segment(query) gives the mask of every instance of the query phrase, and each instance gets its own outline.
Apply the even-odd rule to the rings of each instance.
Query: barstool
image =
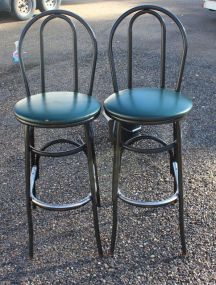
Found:
[[[146,208],[151,208],[160,207],[179,202],[179,219],[182,253],[186,255],[186,248],[184,228],[183,191],[182,172],[181,132],[180,122],[192,108],[192,101],[184,96],[180,91],[187,51],[187,40],[184,27],[175,15],[163,8],[152,5],[142,5],[133,8],[121,15],[112,27],[109,40],[109,59],[111,70],[114,93],[107,98],[104,103],[104,109],[107,116],[116,121],[116,139],[114,143],[114,155],[112,187],[113,221],[110,253],[113,255],[115,247],[117,228],[117,221],[118,199],[130,205]],[[137,200],[127,197],[124,193],[119,190],[119,179],[121,167],[121,162],[122,152],[126,150],[143,154],[154,154],[164,152],[168,152],[170,157],[171,173],[174,179],[174,194],[162,201],[151,201]],[[159,22],[161,26],[161,53],[160,84],[160,88],[149,88],[145,87],[135,88],[132,85],[132,52],[133,26],[136,20],[145,14],[149,14],[155,17]],[[161,14],[165,15],[172,19],[180,31],[183,42],[183,48],[178,78],[175,90],[165,88],[166,41],[166,27],[165,22]],[[115,65],[115,61],[113,51],[113,40],[116,31],[122,21],[133,13],[129,21],[128,28],[128,85],[127,89],[119,90]],[[125,141],[122,137],[122,130],[125,124],[150,125],[155,125],[172,124],[173,128],[173,142],[168,144],[161,139],[155,136],[140,134]],[[159,143],[160,147],[156,148],[144,148],[133,146],[134,143],[143,140],[148,140]]]
[[[21,34],[19,44],[19,50],[20,64],[25,86],[27,97],[19,101],[14,108],[14,112],[17,120],[23,124],[25,128],[25,172],[26,194],[26,202],[28,222],[29,238],[29,257],[33,258],[33,232],[32,209],[37,206],[48,210],[57,211],[64,211],[76,209],[83,206],[89,202],[92,202],[93,217],[96,240],[99,256],[103,255],[101,243],[98,220],[97,206],[100,206],[100,199],[97,170],[93,137],[93,132],[91,123],[99,116],[101,108],[100,103],[92,96],[92,92],[96,65],[97,57],[97,42],[94,33],[88,24],[80,17],[72,12],[61,10],[54,10],[42,13],[28,22]],[[35,183],[39,176],[39,164],[41,156],[48,157],[61,157],[76,154],[83,151],[87,157],[90,182],[90,193],[84,198],[76,202],[67,204],[53,204],[45,202],[38,198],[36,194]],[[56,18],[61,19],[69,24],[73,39],[73,84],[74,88],[73,92],[46,92],[44,65],[44,29],[47,23]],[[23,43],[29,30],[35,22],[43,19],[40,23],[40,33],[39,37],[40,43],[41,86],[41,93],[32,95],[30,91],[29,82],[26,75],[25,66],[22,54]],[[79,22],[86,30],[91,41],[90,50],[92,47],[92,56],[91,71],[89,74],[90,81],[87,94],[80,93],[78,85],[78,59],[77,36],[77,30],[73,22],[75,20]],[[81,140],[77,140],[59,139],[49,142],[40,149],[35,148],[34,131],[39,128],[62,128],[75,127],[83,125],[85,133],[85,142]],[[72,146],[71,150],[54,152],[47,150],[48,147],[66,143]]]

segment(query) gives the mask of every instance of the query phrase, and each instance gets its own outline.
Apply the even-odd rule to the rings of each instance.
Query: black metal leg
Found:
[[[40,159],[40,155],[37,154],[35,157],[35,164],[37,168],[36,180],[39,179],[39,174],[40,170],[39,165]]]
[[[34,147],[35,146],[35,142],[33,141],[35,141],[34,132],[34,127],[29,127],[29,139],[30,145]],[[36,163],[36,156],[31,150],[30,154],[31,166],[31,170],[32,168]],[[33,193],[35,197],[36,195],[36,187],[34,182]],[[34,204],[32,204],[32,208],[35,209],[36,207],[36,205]]]
[[[185,238],[184,225],[184,210],[183,191],[183,182],[182,165],[182,161],[181,142],[181,132],[180,123],[178,122],[176,122],[176,136],[177,140],[176,149],[176,157],[178,165],[178,174],[179,194],[179,218],[180,234],[181,238],[182,252],[184,255],[187,253],[186,246]]]
[[[103,256],[103,252],[101,243],[99,227],[98,215],[97,208],[97,194],[96,183],[95,170],[94,166],[93,155],[92,142],[93,142],[92,138],[92,134],[89,123],[86,125],[85,126],[85,135],[87,147],[87,152],[88,164],[89,172],[90,184],[92,199],[92,204],[93,216],[95,233],[98,251],[99,256]]]
[[[92,126],[93,125],[89,124],[89,129],[91,133],[91,137],[90,138],[91,142],[92,154],[94,169],[95,177],[96,186],[96,190],[97,206],[99,207],[101,206],[100,193],[99,185],[98,174],[96,159],[95,151],[94,140],[94,135],[93,131]]]
[[[122,152],[121,151],[121,126],[119,122],[117,122],[117,129],[116,140],[114,144],[114,154],[113,169],[112,188],[112,195],[113,215],[113,219],[112,232],[111,241],[110,254],[113,255],[115,247],[117,230],[117,215],[118,207],[117,209],[118,197],[118,187],[120,171],[121,161],[121,156]]]
[[[30,173],[31,163],[30,158],[31,160],[30,151],[30,147],[29,149],[30,141],[30,128],[29,126],[25,126],[25,174],[26,194],[26,199],[27,217],[28,221],[29,241],[29,257],[32,258],[33,258],[33,231],[32,212],[31,206],[30,187]]]
[[[177,155],[177,130],[176,122],[174,122],[173,125],[173,141],[176,141],[176,142],[173,153],[171,160],[171,163],[173,163],[173,161],[177,161],[178,160]],[[177,189],[177,180],[176,182],[173,168],[173,164],[171,167],[172,167],[172,174],[174,178],[174,193],[176,193]],[[175,201],[174,204],[176,203]]]
[[[34,147],[35,146],[34,139],[34,127],[29,127],[29,141],[30,145]],[[31,168],[35,163],[35,155],[32,151],[31,154]]]
[[[176,161],[175,155],[176,151],[176,146],[173,148],[175,149],[169,150],[170,164],[170,173],[174,178],[174,175],[173,162]],[[173,126],[173,142],[176,141],[176,125],[174,121]]]

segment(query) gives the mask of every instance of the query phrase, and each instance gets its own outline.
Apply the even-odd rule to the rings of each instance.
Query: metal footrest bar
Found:
[[[123,201],[128,204],[139,207],[147,208],[162,207],[173,203],[177,201],[179,196],[178,174],[178,165],[176,161],[175,160],[172,164],[173,168],[174,178],[176,185],[176,192],[170,197],[166,199],[159,201],[148,201],[136,200],[126,197],[118,188],[118,197]]]
[[[164,200],[158,201],[148,201],[136,200],[126,197],[119,189],[118,192],[118,197],[123,201],[128,204],[139,207],[148,208],[162,207],[170,204],[178,200],[178,190],[170,197]]]
[[[165,143],[164,141],[156,137],[147,135],[139,135],[137,136],[132,138],[123,143],[122,146],[125,149],[135,152],[148,154],[164,152],[165,151],[170,151],[175,146],[176,142],[176,141],[170,144]],[[157,142],[163,145],[163,147],[153,148],[148,149],[144,149],[136,147],[131,146],[131,144],[141,140],[152,140]]]
[[[61,204],[63,205],[57,204],[50,204],[42,201],[38,199],[32,194],[31,197],[33,203],[38,206],[45,209],[53,211],[66,211],[79,208],[83,206],[88,203],[92,199],[90,193],[88,196],[77,202],[69,204]]]
[[[86,144],[81,144],[77,142],[65,139],[57,139],[59,140],[54,140],[46,144],[39,150],[36,149],[32,146],[30,146],[30,148],[32,152],[37,154],[41,156],[55,157],[59,157],[71,155],[75,154],[79,152],[84,151],[86,154],[85,147],[86,149]],[[68,143],[73,145],[77,147],[71,150],[58,152],[49,152],[43,151],[47,148],[51,146],[60,143]]]
[[[35,166],[32,167],[30,182],[30,195],[32,203],[40,207],[48,210],[57,211],[65,211],[69,210],[76,209],[83,206],[92,200],[92,198],[91,194],[90,194],[84,198],[77,202],[69,204],[53,204],[44,202],[35,197],[35,196],[33,193],[33,188],[35,183],[37,172],[37,167]]]

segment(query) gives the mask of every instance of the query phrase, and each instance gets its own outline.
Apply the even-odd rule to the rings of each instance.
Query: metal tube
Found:
[[[178,191],[168,198],[160,201],[150,201],[136,200],[126,197],[119,189],[118,192],[118,196],[121,200],[130,205],[132,205],[137,207],[146,208],[150,208],[163,207],[173,203],[174,202],[178,200]]]
[[[180,31],[182,37],[183,43],[183,50],[181,58],[181,62],[179,72],[179,74],[175,90],[178,92],[180,91],[181,85],[184,69],[187,52],[187,46],[188,46],[186,34],[184,27],[176,16],[167,10],[161,7],[153,5],[142,5],[135,7],[127,11],[119,17],[112,27],[109,39],[109,47],[108,52],[112,78],[113,84],[114,92],[118,92],[118,85],[115,65],[113,53],[113,39],[117,28],[122,21],[129,15],[135,12],[142,11],[155,11],[160,12],[166,15],[171,18],[178,27]],[[165,54],[165,33],[162,33],[164,40],[162,39],[164,42],[162,46],[162,55],[164,52],[164,56]],[[161,83],[163,87],[163,80],[165,83],[165,74],[163,78],[163,76],[161,76]],[[165,69],[165,64],[163,64],[161,70]],[[164,57],[164,61],[165,63],[165,56]]]
[[[97,206],[99,207],[101,206],[100,197],[100,191],[99,184],[98,173],[96,159],[95,151],[94,140],[94,136],[93,129],[91,124],[89,124],[89,136],[90,134],[89,138],[91,145],[92,151],[92,155],[94,170],[95,182],[96,186],[96,190]]]
[[[162,17],[156,12],[152,10],[143,10],[145,11],[140,11],[135,14],[131,19],[129,23],[128,34],[128,89],[132,88],[132,39],[133,41],[132,35],[133,25],[136,19],[139,17],[144,14],[150,14],[156,17],[157,18],[161,25],[161,63],[160,82],[160,87],[163,88],[165,87],[165,70],[166,50],[166,26],[164,21]]]
[[[100,234],[98,216],[97,207],[97,203],[96,190],[97,192],[96,185],[95,173],[94,170],[93,155],[92,145],[90,140],[91,134],[89,126],[89,124],[87,124],[84,126],[85,130],[85,137],[87,148],[87,153],[88,165],[89,173],[90,185],[92,197],[91,196],[92,204],[93,218],[94,224],[95,234],[98,251],[99,256],[103,256],[103,252],[101,243]]]
[[[40,30],[40,44],[41,64],[41,92],[44,93],[45,91],[45,74],[44,69],[45,71],[44,58],[44,46],[43,35],[44,29],[47,23],[51,20],[58,18],[65,20],[70,26],[72,30],[73,34],[73,42],[74,48],[73,46],[74,56],[73,60],[74,64],[73,72],[74,88],[74,92],[78,92],[78,70],[77,51],[77,37],[75,25],[73,23],[67,16],[63,15],[52,15],[48,17],[42,22]]]
[[[25,177],[26,197],[26,203],[27,215],[28,223],[29,243],[29,256],[32,260],[33,256],[33,231],[32,212],[31,204],[30,189],[30,151],[29,147],[30,143],[29,126],[25,126]]]
[[[97,43],[95,35],[93,31],[89,25],[79,16],[74,13],[71,12],[66,10],[50,10],[52,11],[47,11],[40,14],[33,18],[27,23],[22,32],[19,40],[19,44],[18,51],[20,59],[20,65],[23,77],[26,90],[27,96],[31,96],[28,80],[26,74],[25,67],[22,55],[22,50],[23,42],[25,38],[27,32],[33,24],[41,18],[48,16],[50,16],[49,20],[58,17],[63,19],[67,18],[63,15],[66,15],[75,19],[83,25],[88,33],[92,41],[93,49],[92,71],[91,74],[90,78],[90,82],[87,94],[92,95],[93,86],[96,66],[97,56]],[[76,55],[77,57],[77,53],[76,51],[77,49],[74,45],[75,49],[74,57],[75,61],[75,69],[74,73],[75,87],[75,93],[78,89],[78,73],[77,60]],[[45,92],[45,82],[43,78],[42,81],[42,93]],[[69,22],[70,21],[70,25],[72,28],[73,24],[68,18],[68,20],[65,21]],[[42,67],[43,65],[43,56],[42,54]],[[40,68],[43,69],[42,74],[44,74],[44,68]],[[41,48],[43,49],[43,40]],[[75,37],[75,43],[76,41],[76,35]]]
[[[30,146],[33,146],[33,148],[35,144],[34,140],[35,141],[34,131],[34,127],[30,127],[29,130],[30,142]],[[35,152],[34,154],[31,150],[30,152],[31,168],[32,169],[36,163],[36,157]],[[34,194],[35,197],[36,195],[36,188],[35,183],[33,189],[34,190],[32,190]],[[35,204],[32,205],[33,209],[37,208],[36,207]]]
[[[184,222],[184,210],[183,183],[182,163],[182,159],[181,142],[181,132],[180,121],[176,122],[176,131],[177,141],[176,152],[178,167],[178,175],[179,195],[179,221],[180,231],[182,250],[182,252],[185,256],[187,252],[185,239]]]
[[[152,136],[143,135],[139,135],[137,136],[132,138],[123,143],[122,147],[127,150],[135,152],[140,153],[148,154],[159,153],[172,150],[176,143],[175,141],[169,144],[166,143],[162,140],[156,137]],[[157,142],[163,145],[163,147],[151,148],[146,149],[130,146],[134,143],[139,141],[141,140],[152,140]]]
[[[116,137],[116,141],[114,145],[114,150],[113,169],[112,188],[112,197],[113,215],[113,219],[112,232],[111,241],[110,254],[113,255],[115,247],[117,230],[117,219],[118,209],[117,205],[118,201],[118,186],[120,173],[121,159],[121,126],[120,122],[117,122],[116,131],[117,132]]]

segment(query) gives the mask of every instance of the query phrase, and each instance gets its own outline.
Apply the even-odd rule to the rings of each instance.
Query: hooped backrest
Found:
[[[73,36],[73,61],[74,65],[73,72],[73,80],[74,92],[78,92],[78,63],[77,40],[77,31],[72,19],[76,20],[85,28],[89,35],[92,43],[93,53],[92,59],[90,81],[89,86],[87,94],[92,95],[93,86],[96,66],[97,56],[97,43],[95,35],[93,31],[89,25],[79,16],[69,11],[63,10],[50,10],[52,11],[47,11],[40,14],[31,19],[24,28],[22,32],[20,37],[18,51],[20,60],[20,64],[25,86],[26,90],[27,96],[31,95],[28,81],[25,69],[25,66],[22,53],[24,39],[28,31],[34,23],[42,18],[46,18],[42,22],[40,28],[40,65],[41,87],[41,92],[44,93],[46,92],[45,77],[44,51],[44,37],[43,35],[44,29],[47,23],[54,19],[59,18],[66,21],[69,25],[71,29]]]
[[[178,77],[175,90],[180,92],[181,85],[184,69],[186,59],[187,51],[188,44],[185,30],[182,24],[176,16],[169,11],[161,7],[153,5],[142,5],[133,8],[127,11],[119,17],[113,26],[110,34],[109,43],[109,48],[108,52],[113,84],[114,92],[118,92],[119,91],[116,73],[116,71],[113,50],[113,39],[116,31],[120,23],[129,15],[134,14],[129,22],[128,31],[128,88],[131,89],[132,87],[132,59],[133,61],[132,52],[133,44],[132,40],[133,30],[133,25],[136,19],[145,14],[151,14],[157,18],[161,26],[161,48],[160,71],[160,87],[163,88],[165,87],[165,75],[166,53],[166,26],[164,20],[159,12],[166,15],[172,19],[177,26],[181,34],[182,39],[183,43],[183,48],[181,58],[180,69],[179,67]]]

